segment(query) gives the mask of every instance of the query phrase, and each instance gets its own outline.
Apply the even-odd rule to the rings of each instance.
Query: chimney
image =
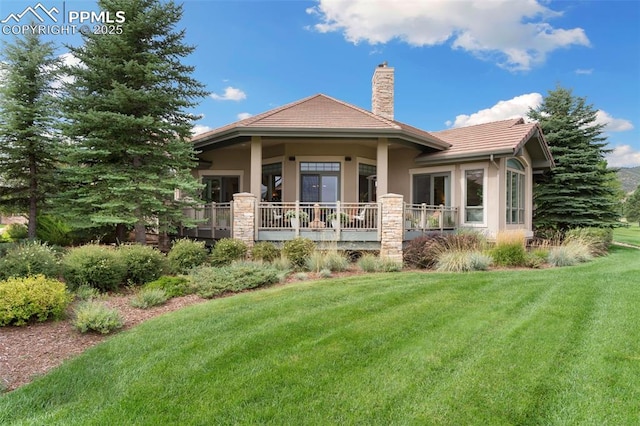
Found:
[[[394,120],[394,68],[388,67],[386,60],[375,69],[372,80],[372,112],[385,118],[390,120]]]

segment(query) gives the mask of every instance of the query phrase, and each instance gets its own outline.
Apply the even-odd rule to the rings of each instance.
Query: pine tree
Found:
[[[609,152],[606,139],[602,134],[604,125],[596,123],[596,111],[592,105],[588,105],[585,98],[574,96],[571,90],[559,87],[551,90],[537,109],[529,111],[529,117],[540,124],[555,161],[555,167],[535,186],[534,197],[536,208],[534,214],[534,225],[539,229],[565,230],[578,227],[606,227],[615,226],[618,222],[618,203],[610,182],[614,178],[615,171],[607,167],[604,155]]]
[[[628,222],[640,222],[640,184],[636,189],[627,199],[624,205],[624,215]]]
[[[53,195],[58,141],[54,125],[57,120],[57,108],[53,85],[57,75],[59,60],[54,54],[55,48],[53,44],[43,42],[37,33],[26,32],[23,37],[16,38],[12,44],[4,44],[3,57],[0,66],[2,81],[0,85],[0,209],[6,212],[28,214],[28,235],[31,239],[36,237],[37,216],[48,196]]]
[[[182,211],[188,201],[174,199],[174,190],[193,197],[200,186],[190,172],[195,166],[196,156],[189,140],[195,116],[185,111],[197,104],[205,94],[202,85],[191,77],[194,68],[180,62],[195,49],[183,43],[185,32],[174,28],[182,16],[182,8],[171,1],[143,0],[99,0],[98,7],[112,16],[124,11],[126,21],[112,34],[85,34],[83,46],[69,49],[80,61],[80,65],[67,69],[74,80],[69,86],[64,108],[68,123],[64,131],[73,141],[67,157],[70,167],[67,174],[69,187],[64,196],[67,213],[87,226],[108,224],[135,228],[137,242],[145,242],[145,225],[169,226],[184,219]]]

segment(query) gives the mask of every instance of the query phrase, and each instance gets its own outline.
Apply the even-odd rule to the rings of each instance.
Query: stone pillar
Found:
[[[379,197],[381,204],[381,213],[382,217],[381,224],[381,240],[380,257],[386,258],[394,261],[403,262],[403,248],[402,248],[404,236],[403,216],[404,206],[403,196],[396,194],[385,194]]]
[[[236,193],[234,196],[232,213],[233,215],[232,238],[245,242],[250,250],[253,246],[255,241],[256,207],[256,201],[257,197],[251,193]]]

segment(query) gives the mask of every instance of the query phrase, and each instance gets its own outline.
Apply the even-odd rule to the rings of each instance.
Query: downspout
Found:
[[[494,154],[490,154],[490,162],[495,166],[497,170],[501,170],[500,169],[499,165],[496,162],[494,158]]]

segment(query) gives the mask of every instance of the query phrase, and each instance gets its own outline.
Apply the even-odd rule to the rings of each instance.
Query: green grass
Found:
[[[0,397],[0,424],[41,425],[275,424],[282,425],[369,424],[465,424],[548,424],[627,425],[640,423],[640,308],[640,251],[615,246],[611,255],[580,266],[532,271],[477,272],[462,274],[408,272],[293,284],[219,299],[156,318],[112,338],[27,386]]]
[[[634,245],[640,247],[640,228],[638,223],[634,223],[627,227],[614,228],[614,241]]]

